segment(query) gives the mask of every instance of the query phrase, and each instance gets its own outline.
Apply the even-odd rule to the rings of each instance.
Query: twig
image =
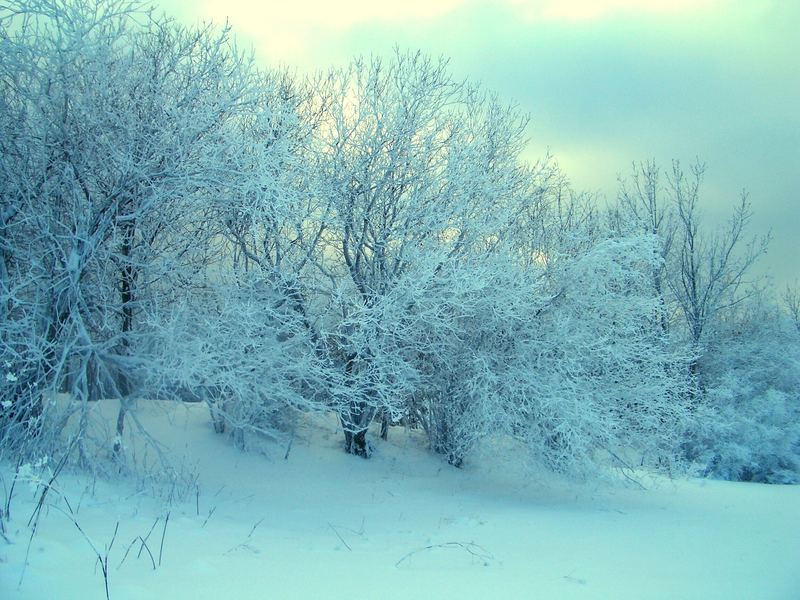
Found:
[[[363,536],[365,531],[364,524],[365,526],[365,518],[366,517],[362,516],[362,520],[359,529],[354,529],[349,527],[338,525],[337,528],[341,530],[345,530],[359,536]]]
[[[119,570],[125,561],[131,549],[138,539],[141,539],[140,536],[136,536],[131,542],[127,548],[124,554],[122,559],[119,564],[117,568],[117,570]]]
[[[10,520],[10,507],[13,496],[14,491],[16,484],[18,475],[22,462],[22,457],[20,456],[16,464],[14,476],[11,483],[10,489],[9,489],[5,499],[5,505],[3,515],[6,520]],[[5,487],[5,479],[3,482]]]
[[[105,553],[103,557],[97,556],[101,563],[101,568],[103,573],[105,588],[106,596],[107,600],[111,600],[110,599],[108,584],[108,557],[117,535],[119,527],[119,521],[117,521],[113,535],[109,546],[105,549]]]
[[[350,546],[343,538],[339,533],[335,527],[329,522],[328,523],[329,526],[339,539],[349,551],[352,551],[352,548]]]
[[[144,538],[141,536],[136,536],[128,546],[120,563],[117,568],[119,570],[124,563],[132,547],[138,540],[141,544],[137,555],[137,559],[141,557],[142,551],[146,549],[151,560],[153,571],[157,568],[154,557],[147,544],[147,540],[148,540],[160,518],[157,518],[151,527],[148,533]]]
[[[250,541],[253,534],[258,526],[263,522],[264,518],[262,518],[254,524],[247,536],[243,542],[231,548],[225,552],[226,555],[240,548],[244,548],[254,550],[253,548],[248,545],[249,540]]]
[[[62,494],[62,496],[61,497],[70,513],[70,514],[74,515],[75,514],[70,503],[69,502],[66,496]]]
[[[147,534],[143,539],[139,536],[142,541],[142,547],[141,545],[136,559],[140,558],[143,549],[147,541],[154,530],[156,526],[160,519],[160,517],[157,517]],[[149,553],[149,547],[148,550]]]
[[[137,559],[141,558],[142,551],[147,550],[154,571],[157,567],[153,555],[147,543],[148,540],[160,518],[161,517],[157,517],[144,539],[142,536],[136,536],[128,546],[120,563],[117,568],[117,569],[121,568],[134,544],[138,541],[141,542],[139,550],[137,554]]]
[[[632,471],[634,470],[623,460],[619,456],[609,449],[605,448],[606,451],[616,460],[622,465],[619,469],[620,473],[629,481],[635,484],[641,489],[646,491],[647,488],[638,481],[626,473],[625,469]]]
[[[166,530],[170,515],[170,513],[168,510],[165,520],[164,527],[163,527],[158,560],[158,566],[161,567],[162,556]]]
[[[157,568],[154,557],[148,546],[146,542],[146,539],[142,539],[141,537],[138,538],[141,540],[141,544],[139,554],[141,554],[141,552],[142,548],[146,549],[151,560],[151,563],[154,571]]]
[[[108,578],[108,558],[117,536],[119,527],[119,521],[116,522],[115,528],[110,543],[104,549],[104,554],[99,552],[89,537],[72,514],[65,511],[57,506],[53,506],[69,518],[87,542],[96,556],[97,561],[100,565],[103,576],[106,600],[110,600],[110,596]]]
[[[44,487],[36,506],[28,522],[29,528],[33,522],[34,532],[35,532],[38,519],[45,501],[47,494],[51,488],[53,483],[60,473],[64,466],[78,438],[76,437],[62,457],[53,472],[48,482]]]
[[[254,524],[247,536],[246,540],[249,540],[254,532],[255,532],[256,528],[263,522],[264,518],[262,518]]]
[[[401,563],[415,554],[428,550],[439,548],[460,548],[464,550],[474,557],[478,558],[485,562],[494,558],[491,554],[482,547],[472,542],[467,543],[463,542],[446,542],[448,543],[437,544],[426,546],[409,552],[396,562],[395,567],[399,567]]]
[[[208,515],[204,521],[201,526],[201,528],[204,528],[207,523],[216,510],[217,506],[215,504],[209,511]]]
[[[38,523],[42,508],[44,505],[45,499],[55,480],[60,473],[80,436],[76,436],[72,440],[69,446],[56,467],[49,481],[44,487],[34,510],[28,522],[29,528],[33,522],[30,538],[28,540],[25,557],[18,585],[21,586],[23,581],[27,566],[32,542],[38,529]]]
[[[292,446],[295,435],[295,431],[293,429],[288,443],[284,457],[284,460],[288,460],[288,459]]]

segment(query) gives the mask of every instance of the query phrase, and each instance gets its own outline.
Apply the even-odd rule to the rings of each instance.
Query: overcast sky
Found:
[[[509,102],[515,102],[531,115],[529,156],[534,160],[550,150],[578,188],[612,199],[616,194],[618,173],[628,174],[632,161],[654,158],[666,168],[674,157],[687,165],[699,157],[708,167],[703,198],[708,224],[721,223],[745,188],[749,192],[754,212],[752,234],[772,232],[773,242],[758,271],[771,274],[779,287],[800,279],[800,61],[800,1],[794,0],[465,0],[407,0],[381,3],[377,0],[196,0],[156,0],[166,13],[191,23],[199,19],[229,21],[241,42],[253,45],[262,63],[289,65],[303,71],[346,63],[353,55],[386,54],[395,46],[450,57],[454,74],[482,82]]]

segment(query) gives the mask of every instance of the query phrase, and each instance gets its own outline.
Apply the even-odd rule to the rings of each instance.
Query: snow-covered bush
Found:
[[[686,415],[688,355],[674,349],[660,327],[662,306],[651,279],[653,263],[659,260],[654,236],[641,235],[629,237],[601,239],[590,249],[562,259],[553,256],[548,293],[551,300],[528,321],[517,360],[512,364],[513,384],[506,387],[507,400],[514,408],[513,432],[527,444],[537,458],[557,472],[591,475],[611,458],[619,465],[627,456],[654,465],[669,462],[675,454]]]
[[[351,376],[369,391],[364,401],[374,412],[380,409],[419,425],[425,430],[431,449],[447,457],[448,462],[458,466],[478,439],[499,429],[504,362],[513,348],[513,326],[520,318],[518,303],[509,287],[516,274],[511,263],[498,260],[488,264],[456,262],[438,269],[434,263],[408,270],[390,291],[373,304],[355,309],[343,324],[342,345],[353,356],[369,356],[367,371],[356,358]]]
[[[704,394],[686,442],[687,454],[698,463],[703,473],[717,478],[775,483],[792,483],[800,480],[800,334],[792,322],[761,301],[754,301],[748,307],[720,323],[714,333],[710,347],[699,364],[704,384]]]
[[[203,401],[208,403],[215,429],[232,435],[236,444],[244,447],[246,433],[255,432],[274,437],[289,430],[297,412],[336,410],[337,373],[311,333],[302,317],[278,291],[257,280],[236,285],[218,285],[202,293],[196,293],[152,325],[153,352],[156,359],[150,369],[147,386],[156,397]]]
[[[352,315],[352,328],[361,327],[359,336],[347,338],[351,344],[358,340],[361,353],[368,352],[378,371],[391,368],[394,383],[374,387],[395,412],[409,415],[426,430],[431,449],[446,456],[450,463],[459,466],[481,437],[506,434],[522,441],[536,459],[558,472],[596,476],[607,464],[634,455],[637,463],[668,464],[676,453],[687,412],[689,357],[673,349],[660,326],[662,307],[651,283],[651,262],[659,260],[652,236],[601,239],[588,249],[551,257],[549,266],[524,266],[507,255],[500,254],[454,262],[442,268],[411,270],[381,302]]]
[[[736,481],[753,481],[767,483],[797,483],[800,478],[800,435],[798,397],[771,388],[759,394],[754,393],[754,389],[744,389],[734,380],[719,381],[719,385],[708,391],[706,401],[709,405],[699,412],[697,430],[692,432],[692,450],[701,464],[700,472],[707,476]]]

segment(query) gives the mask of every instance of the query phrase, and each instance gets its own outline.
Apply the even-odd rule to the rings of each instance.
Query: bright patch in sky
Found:
[[[382,21],[410,21],[438,17],[463,4],[463,0],[406,0],[402,2],[376,2],[372,0],[346,0],[338,2],[330,2],[315,0],[302,0],[295,2],[273,3],[255,3],[245,0],[230,2],[222,0],[208,0],[204,6],[212,14],[223,14],[233,11],[240,14],[250,21],[256,14],[262,13],[266,19],[274,23],[296,23],[300,24],[319,23],[335,29],[343,29],[359,22]]]

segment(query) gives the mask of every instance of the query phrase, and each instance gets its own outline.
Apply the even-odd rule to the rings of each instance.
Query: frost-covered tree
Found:
[[[239,185],[235,193],[208,199],[209,219],[219,227],[214,242],[219,248],[208,268],[202,292],[186,299],[176,312],[197,314],[207,327],[186,329],[178,339],[195,341],[172,353],[192,373],[202,363],[218,366],[185,381],[188,386],[193,378],[201,395],[207,396],[211,389],[225,396],[225,401],[209,398],[220,429],[226,421],[236,432],[249,428],[269,428],[269,419],[253,417],[248,426],[242,414],[277,414],[293,408],[336,408],[336,369],[324,377],[319,370],[329,364],[329,352],[319,330],[319,320],[328,292],[322,242],[330,224],[331,202],[324,194],[311,138],[325,108],[324,81],[299,82],[284,72],[266,75],[261,83],[264,94],[249,108],[250,113],[237,123],[242,147],[234,151]],[[270,370],[272,379],[302,381],[307,402],[300,402],[300,388],[265,389],[265,372]],[[230,364],[251,365],[232,379],[222,371]],[[252,337],[257,330],[273,340],[256,341]],[[159,335],[172,336],[169,324]],[[308,375],[300,375],[301,368],[308,368]],[[300,346],[307,353],[300,357]]]
[[[479,439],[505,434],[522,442],[534,459],[561,473],[597,476],[611,462],[623,466],[624,457],[635,451],[637,462],[668,464],[676,452],[685,426],[689,355],[671,343],[659,326],[663,308],[650,276],[659,258],[655,236],[636,236],[627,238],[609,237],[591,242],[587,250],[582,239],[534,265],[523,263],[515,252],[498,252],[451,262],[440,268],[411,267],[389,294],[350,316],[360,335],[349,338],[370,349],[372,392],[389,400],[406,399],[397,411],[425,429],[431,449],[445,456],[450,463],[459,467]]]
[[[389,60],[357,61],[337,75],[328,118],[320,128],[318,138],[333,211],[324,254],[335,259],[329,269],[342,322],[332,340],[354,392],[341,414],[348,452],[365,456],[369,453],[365,432],[378,409],[396,413],[403,404],[402,393],[390,401],[375,392],[375,357],[369,345],[350,341],[360,339],[359,324],[349,316],[379,304],[416,264],[432,265],[434,270],[475,247],[498,243],[503,231],[495,210],[503,206],[524,182],[517,158],[522,148],[525,120],[514,109],[505,107],[483,93],[453,79],[444,60],[432,60],[422,55],[397,53]]]
[[[769,238],[747,238],[745,234],[751,213],[747,195],[742,195],[728,222],[716,232],[701,227],[700,195],[705,167],[696,164],[687,175],[676,161],[665,185],[661,185],[659,168],[653,163],[635,165],[632,181],[623,183],[614,215],[618,222],[632,221],[660,236],[663,267],[653,275],[672,318],[663,325],[681,336],[695,358],[688,364],[696,386],[692,391],[692,422],[682,443],[687,459],[701,464],[706,474],[732,479],[757,479],[763,481],[785,481],[797,477],[797,430],[792,424],[796,419],[798,386],[796,374],[797,340],[791,338],[791,293],[783,297],[790,319],[780,317],[761,297],[758,289],[747,280],[753,264],[765,250]]]
[[[528,325],[529,331],[521,361],[515,364],[515,384],[508,389],[519,416],[514,428],[545,464],[560,472],[587,474],[611,457],[618,464],[629,451],[640,453],[641,461],[660,462],[673,457],[686,419],[687,365],[690,355],[672,343],[659,326],[664,309],[651,276],[660,261],[657,238],[650,235],[600,238],[591,248],[555,261],[548,286],[550,301]]]
[[[707,344],[707,333],[725,313],[747,298],[750,293],[748,276],[754,263],[767,248],[768,238],[747,238],[746,229],[752,214],[747,194],[742,194],[727,223],[715,232],[702,228],[701,190],[705,172],[705,165],[695,164],[687,175],[678,161],[674,161],[671,171],[663,182],[661,171],[654,162],[635,164],[630,181],[622,180],[618,201],[611,214],[617,230],[626,231],[632,227],[658,236],[660,240],[659,252],[663,260],[653,275],[654,284],[664,300],[672,321],[662,323],[665,331],[670,325],[682,329],[698,357],[702,355]],[[696,361],[691,364],[691,372],[698,375]]]
[[[213,220],[214,202],[246,196],[256,187],[273,194],[275,186],[264,185],[276,164],[272,154],[287,153],[277,141],[292,128],[265,111],[263,97],[275,97],[274,87],[254,69],[250,59],[235,48],[228,31],[205,27],[191,30],[152,15],[135,4],[112,0],[40,0],[6,5],[3,16],[2,116],[3,139],[3,303],[8,317],[2,325],[3,356],[17,380],[9,392],[15,415],[40,413],[43,397],[61,387],[76,400],[67,412],[79,411],[83,430],[90,396],[118,397],[124,400],[117,427],[122,434],[125,412],[153,368],[153,355],[147,353],[149,312],[185,297],[218,251],[219,223]],[[254,161],[260,161],[266,176],[252,177]],[[47,420],[58,429],[66,417]],[[259,136],[242,133],[258,128]]]
[[[661,261],[654,265],[653,284],[656,291],[663,300],[666,308],[660,325],[665,332],[669,330],[669,318],[674,302],[669,290],[669,277],[673,272],[673,259],[675,239],[678,232],[674,203],[662,187],[660,169],[654,160],[640,163],[634,163],[629,181],[621,180],[616,206],[612,208],[610,215],[613,228],[619,232],[633,230],[647,233],[658,238]]]
[[[675,199],[680,226],[679,233],[677,274],[669,284],[685,319],[692,342],[697,346],[702,343],[704,333],[711,322],[728,308],[735,306],[746,296],[746,276],[757,258],[766,251],[768,238],[747,240],[744,236],[747,224],[752,216],[747,195],[743,194],[735,208],[726,227],[719,233],[703,236],[700,232],[699,198],[704,172],[702,164],[692,169],[691,177],[686,177],[679,165],[675,163],[670,184]]]
[[[249,433],[278,438],[293,428],[296,415],[313,411],[330,410],[342,384],[335,379],[336,372],[318,349],[305,315],[294,307],[281,292],[256,275],[247,280],[240,276],[220,282],[206,290],[194,294],[191,301],[173,307],[160,318],[151,338],[152,350],[160,359],[160,369],[152,374],[148,387],[162,397],[204,401],[209,405],[215,430],[229,433],[238,447],[245,448]]]
[[[393,288],[371,305],[354,309],[343,325],[353,332],[347,337],[348,348],[357,356],[370,355],[369,364],[357,366],[364,370],[371,394],[386,408],[393,410],[392,416],[420,426],[425,431],[431,450],[445,456],[452,465],[460,466],[466,454],[481,437],[498,431],[503,409],[501,378],[502,364],[509,357],[495,342],[505,338],[507,344],[513,342],[504,336],[515,321],[522,298],[514,295],[520,291],[507,287],[518,274],[503,267],[513,266],[498,257],[489,264],[476,261],[453,261],[444,265],[432,263],[415,265],[402,274]]]

